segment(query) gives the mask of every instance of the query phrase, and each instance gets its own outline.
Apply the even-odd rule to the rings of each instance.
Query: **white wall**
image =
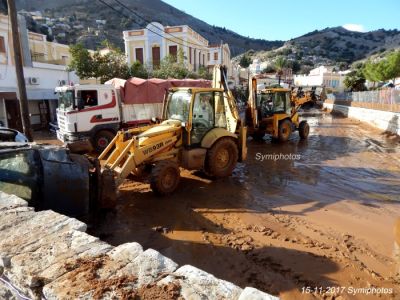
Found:
[[[340,105],[336,105],[329,103],[324,103],[323,106],[329,110],[333,110],[341,113],[348,117],[367,123],[375,127],[384,131],[388,131],[395,134],[400,135],[400,113],[391,112],[355,107]]]
[[[79,83],[79,79],[75,73],[76,72],[67,72],[65,66],[40,63],[34,62],[32,67],[24,67],[24,76],[26,80],[26,86],[28,95],[28,99],[56,99],[56,95],[54,95],[54,88],[59,85],[59,80],[64,80],[68,85],[70,82]],[[0,91],[8,91],[13,92],[17,91],[17,84],[16,79],[15,66],[10,64],[8,65],[0,65]],[[35,77],[39,79],[39,85],[33,85],[29,84],[29,77]]]

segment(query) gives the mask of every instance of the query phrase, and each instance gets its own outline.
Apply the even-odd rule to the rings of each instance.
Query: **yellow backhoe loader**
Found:
[[[271,135],[274,140],[284,142],[288,140],[292,132],[298,130],[301,139],[307,139],[309,132],[309,124],[304,120],[300,122],[298,111],[301,106],[310,101],[310,98],[306,97],[301,98],[291,97],[291,90],[279,87],[275,88],[268,88],[258,91],[256,78],[252,78],[249,84],[249,97],[246,112],[246,125],[248,128],[248,132],[254,139],[259,140],[263,138],[265,134]]]
[[[102,201],[102,206],[111,206],[115,198],[113,193],[131,173],[140,180],[149,179],[152,190],[157,194],[164,195],[172,193],[178,186],[180,178],[180,167],[191,170],[203,170],[212,177],[223,177],[231,175],[236,163],[245,159],[247,151],[246,144],[246,128],[240,120],[235,100],[227,85],[225,67],[217,65],[214,69],[212,88],[173,88],[168,91],[163,106],[163,118],[159,124],[119,132],[99,157],[102,167],[103,194]]]

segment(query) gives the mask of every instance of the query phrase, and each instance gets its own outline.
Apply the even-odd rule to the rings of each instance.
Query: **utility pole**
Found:
[[[24,133],[28,140],[31,142],[33,141],[32,136],[29,115],[27,96],[23,67],[22,57],[22,53],[19,35],[18,25],[17,14],[16,8],[14,0],[7,0],[8,8],[8,12],[11,23],[12,36],[13,40],[13,44],[17,81],[19,96],[19,103],[21,115],[21,119]]]

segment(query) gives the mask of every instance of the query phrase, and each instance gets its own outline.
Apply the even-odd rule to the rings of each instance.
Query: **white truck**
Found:
[[[211,83],[205,80],[168,80],[152,79],[146,80],[138,78],[133,78],[126,81],[122,80],[113,80],[107,84],[97,85],[81,85],[57,87],[55,90],[58,95],[59,103],[57,110],[57,119],[58,123],[57,138],[64,142],[73,142],[89,139],[95,149],[99,152],[103,151],[120,129],[145,125],[150,124],[152,119],[161,117],[162,111],[162,104],[165,92],[168,88],[176,86],[190,86],[209,87]]]

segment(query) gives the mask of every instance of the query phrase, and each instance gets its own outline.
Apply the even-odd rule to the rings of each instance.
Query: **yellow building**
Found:
[[[29,46],[32,61],[52,64],[61,65],[68,65],[70,58],[69,47],[70,46],[53,42],[48,42],[46,39],[46,35],[41,34],[32,32],[28,32],[28,36]]]
[[[22,51],[24,75],[27,93],[29,111],[31,124],[33,128],[46,128],[49,122],[54,122],[56,118],[57,96],[54,92],[56,86],[79,82],[79,79],[74,72],[70,72],[67,68],[70,58],[69,47],[55,42],[48,42],[45,35],[31,32],[27,30],[24,17],[19,16],[19,28],[20,40]],[[22,131],[21,124],[18,97],[17,82],[15,70],[14,53],[12,37],[8,16],[0,14],[0,125],[7,126]]]
[[[180,49],[183,51],[185,63],[190,71],[198,71],[201,66],[207,67],[208,63],[207,59],[209,51],[208,45],[209,43],[205,38],[186,25],[176,26],[164,26],[156,22],[152,22],[144,29],[124,31],[123,35],[128,63],[132,64],[137,60],[151,69],[157,68],[161,60],[168,55],[177,56]]]

